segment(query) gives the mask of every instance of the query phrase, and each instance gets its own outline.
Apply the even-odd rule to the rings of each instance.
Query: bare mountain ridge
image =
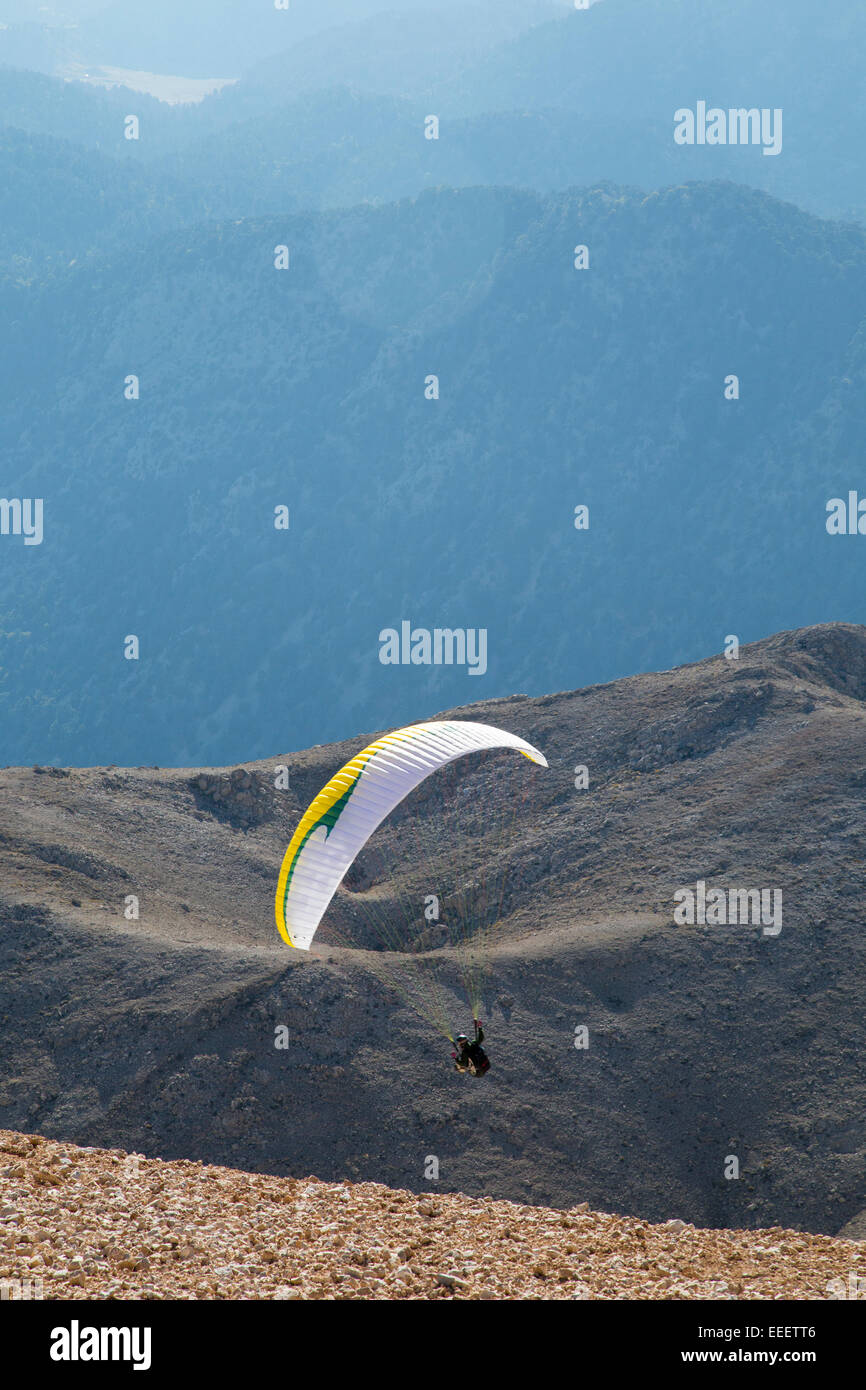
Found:
[[[865,1208],[864,1161],[862,854],[866,757],[863,752],[866,628],[833,624],[782,634],[744,648],[738,662],[722,658],[560,695],[482,702],[451,713],[498,723],[539,743],[550,760],[508,852],[514,861],[484,1000],[494,1070],[477,1086],[450,1072],[446,1046],[368,968],[369,957],[324,941],[307,957],[281,946],[273,926],[272,897],[281,854],[302,810],[328,777],[373,735],[232,770],[8,769],[0,772],[0,908],[5,1055],[0,1086],[0,1124],[65,1139],[328,1180],[369,1178],[422,1191],[425,1158],[439,1157],[440,1189],[564,1206],[576,1201],[653,1220],[675,1217],[716,1226],[784,1225],[834,1233]],[[749,926],[675,927],[673,893],[702,879],[712,886],[782,889],[785,925],[775,938]],[[409,892],[418,873],[404,829],[408,808],[383,830],[380,853]],[[333,925],[351,932],[360,893],[391,891],[362,877],[334,900]],[[447,823],[450,812],[431,783],[413,814]],[[457,1020],[466,1015],[448,950],[437,953]],[[290,767],[290,791],[275,792],[272,771],[282,761]],[[123,919],[124,898],[140,897],[140,921]],[[289,1049],[273,1048],[274,1026],[289,1026]],[[574,1028],[590,1028],[589,1050],[574,1049]],[[573,788],[578,764],[589,767],[589,791]],[[731,1155],[741,1164],[738,1181],[723,1177]],[[485,770],[471,773],[483,797]]]

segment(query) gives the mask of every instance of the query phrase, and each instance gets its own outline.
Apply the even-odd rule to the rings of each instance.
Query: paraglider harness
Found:
[[[489,1058],[481,1045],[484,1039],[483,1028],[478,1020],[473,1020],[475,1032],[474,1040],[470,1042],[464,1035],[460,1035],[457,1041],[460,1047],[459,1053],[452,1053],[455,1063],[455,1069],[462,1073],[468,1072],[474,1076],[482,1076],[490,1069],[490,1063]]]

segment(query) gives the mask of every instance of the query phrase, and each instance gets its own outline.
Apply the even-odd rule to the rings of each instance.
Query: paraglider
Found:
[[[286,944],[308,950],[321,920],[345,873],[376,828],[422,780],[448,763],[471,752],[499,748],[513,748],[543,768],[549,765],[541,752],[520,738],[491,726],[467,721],[447,721],[416,724],[384,736],[357,754],[323,788],[303,816],[285,854],[278,881],[275,906],[277,927]]]
[[[481,1045],[485,1036],[480,1021],[473,1019],[475,1038],[470,1042],[465,1034],[459,1034],[456,1040],[456,1044],[460,1050],[457,1054],[452,1054],[455,1060],[455,1069],[462,1073],[468,1072],[472,1075],[478,1077],[484,1075],[490,1068],[490,1061]]]
[[[308,950],[325,913],[344,876],[377,828],[414,789],[433,773],[464,756],[486,750],[513,749],[544,769],[549,765],[540,750],[514,734],[477,722],[449,720],[416,724],[402,728],[375,741],[346,763],[319,792],[301,819],[285,853],[278,881],[275,902],[276,923],[282,940],[296,949]],[[488,1062],[480,1046],[480,1026],[476,1024],[476,1037],[470,1048],[478,1046],[482,1060]]]

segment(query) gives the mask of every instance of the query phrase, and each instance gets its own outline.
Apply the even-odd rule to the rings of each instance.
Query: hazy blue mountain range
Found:
[[[6,2],[0,9],[0,23],[9,26],[0,32],[0,63],[52,73],[71,63],[91,68],[103,66],[194,77],[238,77],[247,66],[328,32],[381,24],[384,15],[387,29],[419,34],[417,23],[431,17],[447,48],[456,54],[473,53],[516,34],[541,20],[567,12],[570,0],[471,0],[449,14],[426,0],[292,0],[287,10],[277,10],[270,0],[145,0],[116,0],[112,3],[47,6]]]
[[[866,14],[857,0],[826,0],[819,9],[809,0],[726,0],[699,7],[687,0],[607,0],[585,13],[570,12],[499,47],[482,64],[455,82],[454,100],[467,112],[554,105],[588,114],[616,109],[633,116],[657,116],[702,97],[720,105],[792,105],[822,117],[822,99],[830,86],[850,100],[846,124],[855,122]]]
[[[416,99],[434,91],[439,84],[453,83],[460,73],[476,70],[474,66],[539,24],[555,19],[558,33],[563,19],[573,17],[573,9],[542,3],[502,5],[499,0],[460,4],[447,0],[439,5],[421,4],[397,15],[392,6],[382,4],[380,13],[366,15],[354,11],[344,24],[306,36],[290,46],[274,51],[249,69],[235,102],[260,102],[263,96],[281,101],[300,92],[338,83],[375,95],[387,93]]]
[[[784,111],[785,145],[781,158],[763,158],[757,149],[685,149],[684,178],[728,177],[759,186],[831,214],[863,216],[864,158],[860,136],[866,47],[866,8],[856,0],[828,0],[819,9],[808,0],[730,0],[698,8],[689,0],[606,0],[590,11],[541,26],[502,47],[437,93],[444,108],[456,115],[515,109],[569,109],[594,122],[619,124],[626,116],[653,183],[656,160],[655,127],[672,129],[674,112],[702,100],[721,108],[780,108]]]
[[[29,282],[77,259],[83,259],[114,243],[126,245],[196,221],[207,215],[207,197],[165,172],[155,175],[150,169],[113,159],[64,141],[7,128],[0,130],[0,279]]]
[[[612,187],[547,196],[497,189],[432,192],[402,204],[197,227],[56,272],[47,282],[0,293],[4,496],[45,499],[44,543],[2,537],[2,761],[222,763],[412,719],[474,699],[575,686],[706,655],[733,632],[745,639],[802,622],[857,619],[863,608],[859,538],[826,534],[825,502],[858,486],[866,375],[866,232],[821,221],[756,192],[719,183],[645,194]],[[486,628],[490,657],[483,677],[447,666],[382,666],[378,634],[406,620],[418,627]],[[124,637],[141,638],[141,660],[123,660]],[[277,244],[291,247],[291,269],[272,269]],[[127,374],[141,377],[141,400],[123,399]],[[274,507],[291,508],[290,531],[274,530]],[[723,399],[730,372],[741,376],[741,400]],[[590,270],[573,269],[575,245],[590,247]],[[574,508],[590,506],[590,531],[574,530]],[[440,400],[424,399],[429,375],[440,376]]]
[[[131,112],[139,116],[156,153],[157,142],[163,140],[158,149],[169,147],[189,128],[192,135],[198,134],[196,126],[190,127],[190,112],[183,108],[172,108],[145,94],[119,88],[108,91],[74,82],[67,82],[41,73],[0,68],[0,127],[48,136],[102,151],[114,158],[142,160],[141,147],[124,139],[124,118]]]
[[[448,78],[443,61],[425,89],[419,65],[368,50],[362,27],[339,43],[339,33],[297,47],[255,66],[242,83],[210,99],[211,108],[250,111],[255,103],[338,82],[367,93],[400,95],[420,102],[439,115],[446,130],[461,118],[499,113],[569,113],[535,141],[525,164],[538,170],[533,187],[555,187],[562,162],[571,163],[573,183],[585,177],[586,166],[605,162],[604,177],[629,181],[636,166],[643,170],[640,185],[649,188],[671,179],[734,179],[800,202],[827,216],[864,216],[866,164],[856,113],[862,104],[866,49],[866,8],[857,0],[830,0],[818,10],[810,0],[730,0],[697,10],[691,0],[605,0],[587,12],[571,11],[495,47],[475,65],[465,63]],[[757,147],[676,147],[673,137],[675,112],[701,101],[718,108],[783,110],[783,151],[779,157],[765,157]],[[521,167],[525,135],[510,122],[502,123],[501,140]]]
[[[866,220],[866,158],[858,119],[866,60],[866,7],[851,0],[832,0],[818,12],[807,0],[730,0],[699,15],[678,0],[605,0],[587,12],[568,10],[505,41],[506,31],[539,15],[507,8],[493,24],[489,7],[414,9],[341,24],[302,38],[252,65],[242,80],[194,106],[172,107],[120,88],[108,92],[32,74],[0,70],[0,124],[81,144],[114,158],[158,165],[196,189],[203,199],[202,216],[233,216],[391,200],[441,185],[502,184],[545,192],[604,179],[649,189],[683,181],[725,179],[760,188],[825,217]],[[780,153],[768,156],[757,145],[677,145],[674,113],[700,103],[723,110],[780,111]],[[124,140],[124,117],[131,111],[142,120],[140,141]],[[425,141],[423,121],[433,113],[441,119],[440,139]]]
[[[310,208],[347,207],[357,203],[394,201],[437,186],[465,187],[491,184],[548,191],[601,180],[613,164],[624,181],[640,185],[648,168],[640,150],[630,156],[629,128],[597,125],[560,112],[508,112],[444,122],[439,141],[424,138],[425,106],[397,97],[374,97],[342,88],[310,94],[265,114],[240,121],[165,156],[156,169],[229,216],[269,213],[299,206]],[[658,131],[657,183],[678,179],[677,150]]]
[[[862,5],[728,1],[705,15],[674,0],[604,0],[589,12],[482,2],[464,11],[408,3],[385,19],[371,4],[293,7],[293,41],[280,51],[259,43],[264,10],[234,51],[247,76],[198,106],[173,107],[121,87],[109,92],[41,73],[0,69],[0,403],[5,431],[0,498],[44,500],[43,544],[0,534],[0,760],[228,762],[404,720],[471,699],[584,684],[707,654],[730,632],[753,638],[784,627],[861,616],[857,538],[826,535],[825,503],[856,488],[866,370],[863,155],[857,124],[866,42]],[[241,9],[152,7],[148,43],[122,53],[144,12],[137,6],[47,11],[40,26],[67,38],[99,33],[102,59],[142,67],[179,63],[200,28],[202,73],[237,30]],[[676,145],[673,111],[703,101],[784,109],[784,149],[774,158],[755,148]],[[402,623],[488,630],[488,672],[379,663],[378,633]],[[141,637],[141,661],[122,660],[125,635]],[[590,531],[574,531],[574,508],[590,506]],[[290,531],[273,530],[277,505],[290,507]],[[289,246],[291,269],[274,271],[274,248]],[[129,113],[141,119],[141,140],[123,139]],[[741,377],[741,399],[724,400],[728,374]],[[425,117],[440,115],[440,139],[424,139]],[[591,268],[574,270],[575,246],[587,244]],[[128,376],[140,377],[141,400],[123,399]],[[5,20],[39,26],[23,7]],[[424,398],[435,374],[441,399]]]

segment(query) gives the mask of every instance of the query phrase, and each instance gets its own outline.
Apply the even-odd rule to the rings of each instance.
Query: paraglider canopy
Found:
[[[512,733],[471,721],[442,721],[416,724],[393,732],[369,745],[340,769],[315,798],[301,820],[284,856],[275,899],[276,922],[282,939],[295,948],[308,949],[323,916],[347,870],[375,830],[396,806],[431,773],[463,756],[488,749],[512,748],[542,767],[549,766],[542,752]]]

